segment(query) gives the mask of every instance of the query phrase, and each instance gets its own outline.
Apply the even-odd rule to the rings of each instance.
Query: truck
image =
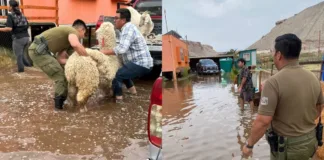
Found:
[[[135,9],[140,13],[147,11],[149,11],[151,16],[151,18],[154,24],[154,27],[152,33],[156,34],[155,39],[153,39],[147,38],[147,43],[151,56],[152,56],[154,65],[152,70],[150,74],[145,77],[150,78],[156,79],[160,75],[162,68],[162,0],[136,0],[131,6]],[[96,25],[95,30],[97,30],[103,22],[110,22],[114,24],[114,16],[110,16],[100,15]],[[118,9],[123,6],[128,6],[130,5],[122,2],[119,2],[118,5],[117,9]],[[117,44],[119,37],[120,31],[116,30]],[[92,46],[90,47],[98,49],[98,42]]]

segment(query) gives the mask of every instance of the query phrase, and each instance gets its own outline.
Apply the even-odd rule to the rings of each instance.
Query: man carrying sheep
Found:
[[[80,56],[87,56],[86,50],[80,42],[80,39],[84,38],[86,30],[86,26],[84,22],[78,19],[74,22],[72,26],[62,26],[49,29],[39,35],[35,37],[33,42],[29,48],[29,55],[34,64],[40,68],[47,76],[55,82],[55,96],[54,100],[56,109],[63,109],[63,104],[66,99],[67,95],[67,82],[65,77],[64,70],[61,65],[65,64],[66,58],[69,56],[66,54],[72,54],[74,49]],[[67,50],[67,52],[64,51]]]
[[[101,52],[107,55],[122,55],[123,65],[117,72],[115,78],[112,83],[113,90],[115,98],[116,98],[116,102],[121,102],[123,98],[122,95],[122,86],[123,82],[132,94],[136,94],[136,90],[134,85],[131,79],[144,76],[144,75],[149,73],[152,69],[153,65],[153,58],[152,58],[145,40],[143,36],[135,25],[130,22],[131,18],[131,12],[127,9],[123,8],[117,10],[117,14],[115,18],[115,24],[116,28],[121,30],[120,42],[116,47],[111,50],[101,50]]]

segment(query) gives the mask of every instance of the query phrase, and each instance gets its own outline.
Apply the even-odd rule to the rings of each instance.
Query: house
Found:
[[[167,32],[169,33],[163,35],[162,38],[163,43],[162,44],[162,51],[163,49],[162,56],[162,72],[166,75],[171,75],[169,76],[174,78],[172,79],[177,79],[176,74],[187,74],[189,73],[184,73],[182,72],[186,72],[190,69],[189,64],[189,54],[188,47],[187,43],[180,39],[178,39],[182,37],[174,31],[171,32]]]

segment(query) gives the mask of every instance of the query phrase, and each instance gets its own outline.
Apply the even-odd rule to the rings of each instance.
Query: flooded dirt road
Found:
[[[191,159],[194,160],[206,160],[217,159],[221,160],[240,159],[241,149],[249,135],[253,119],[256,117],[256,111],[252,112],[248,106],[241,112],[238,103],[238,98],[232,93],[230,84],[224,79],[218,76],[200,76],[185,81],[179,82],[176,86],[173,82],[164,84],[163,93],[163,153],[164,159],[181,160]],[[264,160],[269,159],[269,147],[264,137],[255,145],[253,159],[259,159]]]
[[[58,112],[53,110],[53,92],[52,83],[43,73],[38,71],[33,68],[28,68],[25,73],[20,74],[16,73],[16,67],[11,68],[0,68],[0,74],[0,160],[19,160],[23,159],[42,160],[64,160],[91,159],[95,160],[126,159],[130,160],[147,158],[148,153],[147,142],[147,112],[150,94],[153,81],[134,81],[138,92],[138,96],[132,96],[125,94],[125,104],[116,104],[110,99],[101,102],[97,105],[88,107],[88,111],[83,113],[75,111],[60,111]]]

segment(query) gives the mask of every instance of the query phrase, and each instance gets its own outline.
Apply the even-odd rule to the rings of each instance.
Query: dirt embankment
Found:
[[[216,52],[213,48],[213,47],[209,45],[203,44],[201,42],[187,41],[189,52],[190,57],[214,57],[220,54],[221,53]]]
[[[303,49],[311,49],[318,48],[319,40],[319,31],[322,31],[322,35],[324,31],[324,26],[322,21],[324,14],[324,2],[319,3],[319,4],[309,7],[295,15],[287,19],[281,20],[276,22],[275,27],[267,34],[250,46],[248,49],[267,50],[272,48],[275,38],[283,34],[289,33],[293,33],[297,35],[303,42]],[[321,36],[321,46],[324,46],[324,40],[323,42],[324,37]]]

